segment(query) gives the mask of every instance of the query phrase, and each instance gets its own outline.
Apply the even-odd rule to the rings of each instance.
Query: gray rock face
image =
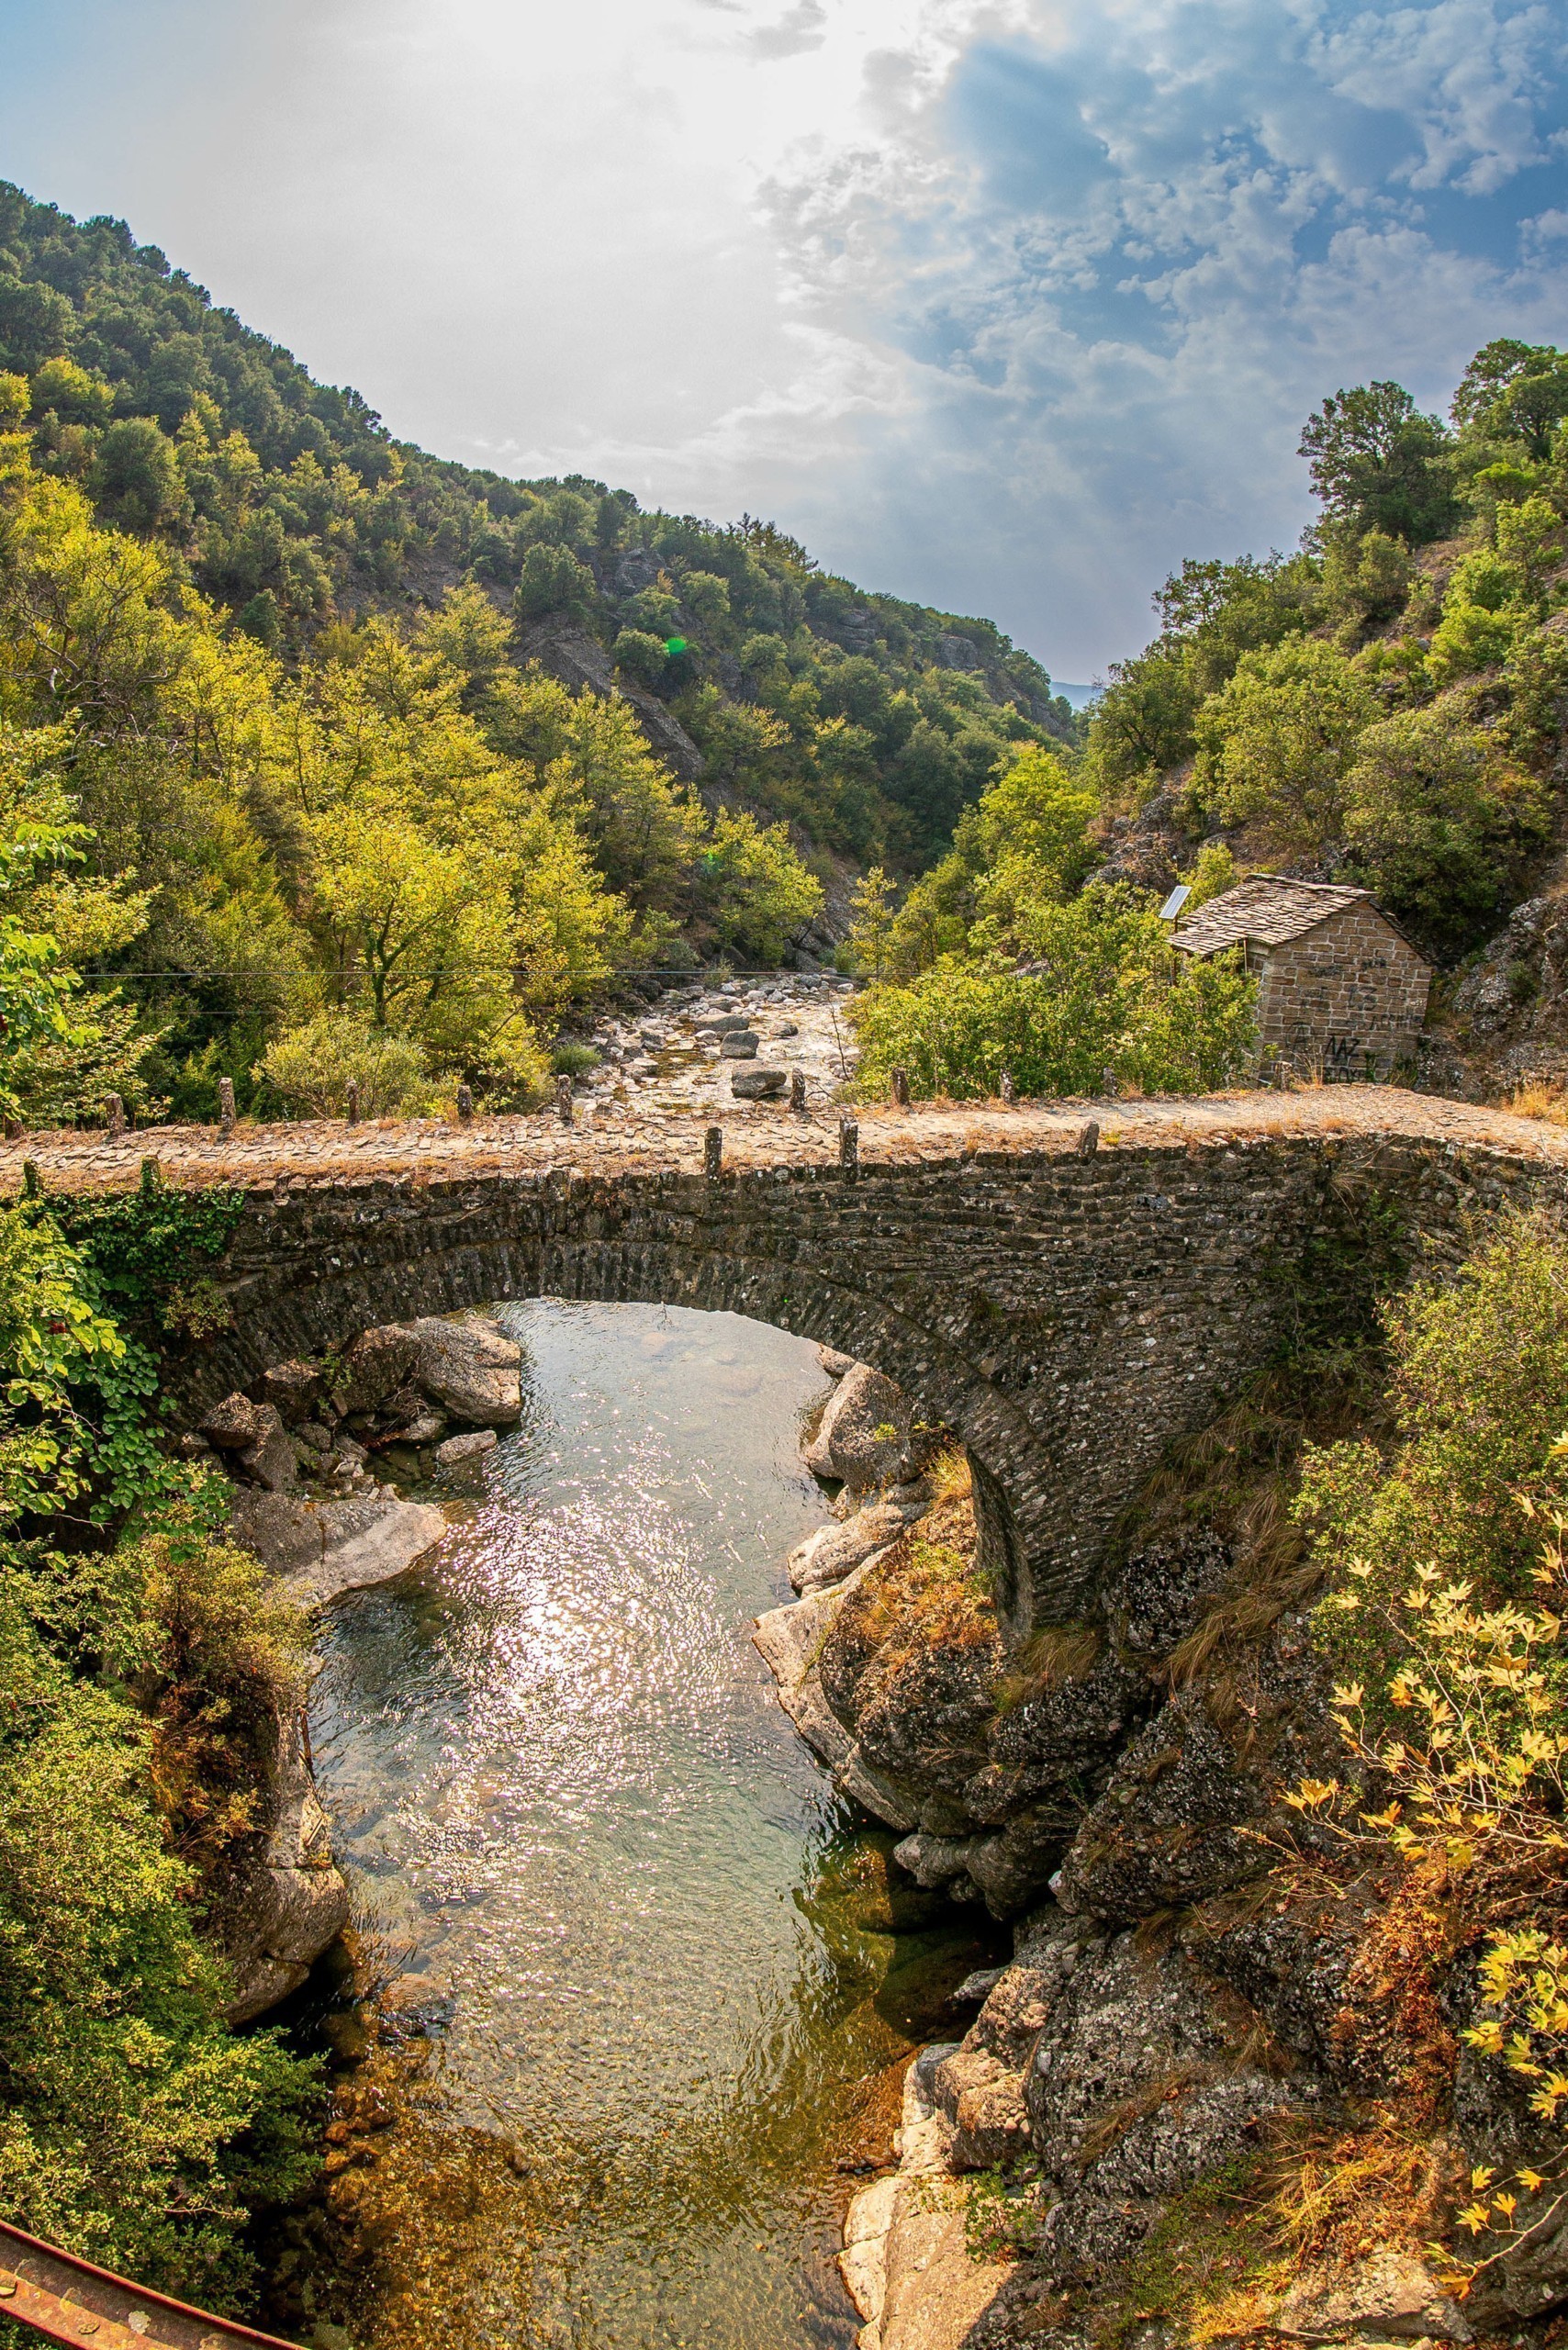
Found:
[[[858,1491],[915,1477],[938,1449],[940,1432],[917,1426],[917,1407],[893,1382],[868,1366],[857,1363],[843,1379],[826,1406],[815,1435],[801,1453],[807,1467],[819,1476],[840,1480]]]
[[[1233,1886],[1259,1870],[1259,1844],[1243,1830],[1269,1809],[1269,1790],[1258,1770],[1242,1762],[1231,1739],[1215,1725],[1198,1691],[1187,1690],[1170,1701],[1123,1751],[1106,1790],[1085,1817],[1062,1869],[1062,1898],[1116,1923],[1130,1923],[1163,1908],[1190,1905]]]
[[[437,1446],[435,1455],[436,1462],[442,1469],[452,1469],[483,1457],[497,1448],[498,1440],[494,1428],[485,1427],[452,1437]]]
[[[945,1838],[924,1831],[910,1835],[894,1848],[893,1857],[898,1865],[915,1877],[917,1883],[928,1889],[961,1877],[967,1873],[971,1848],[969,1841]]]
[[[1179,1948],[1146,1954],[1125,1934],[1091,1964],[1079,1964],[1040,2036],[1025,2087],[1033,2143],[1057,2191],[1042,2232],[1040,2256],[1047,2272],[1059,2284],[1089,2282],[1134,2251],[1170,2199],[1226,2160],[1264,2118],[1296,2101],[1288,2085],[1244,2063],[1209,1984]]]
[[[209,1413],[200,1431],[209,1443],[226,1454],[232,1468],[271,1492],[286,1492],[296,1482],[297,1465],[294,1446],[274,1404],[257,1404],[237,1393],[227,1397]]]
[[[1101,1606],[1123,1658],[1148,1670],[1159,1666],[1193,1629],[1229,1579],[1233,1561],[1229,1546],[1211,1527],[1186,1528],[1149,1544],[1132,1557],[1108,1584]]]
[[[285,1580],[286,1589],[305,1606],[321,1605],[346,1590],[371,1585],[401,1573],[444,1533],[446,1521],[439,1507],[402,1500],[387,1487],[372,1484],[366,1492],[344,1500],[308,1500],[294,1495],[241,1488],[231,1498],[231,1526],[234,1538]]]
[[[1053,1798],[1067,1785],[1080,1786],[1108,1763],[1148,1706],[1151,1697],[1145,1676],[1123,1664],[1107,1648],[1086,1670],[1067,1674],[998,1713],[989,1732],[989,1762],[966,1788],[965,1799],[977,1818],[1001,1823],[1026,1806]]]
[[[476,1425],[495,1427],[510,1426],[521,1417],[521,1349],[493,1324],[474,1320],[453,1322],[426,1316],[407,1326],[415,1349],[414,1372],[421,1388],[455,1419]]]
[[[789,1080],[789,1073],[785,1070],[767,1068],[736,1070],[731,1080],[732,1092],[736,1098],[747,1100],[772,1099],[783,1094]]]
[[[419,1360],[419,1347],[407,1325],[387,1325],[366,1330],[354,1339],[342,1357],[335,1400],[343,1415],[375,1409],[414,1375]]]
[[[350,1907],[347,1886],[332,1861],[328,1824],[305,1758],[297,1717],[291,1716],[279,1724],[273,1826],[250,1863],[232,1880],[219,1907],[218,1937],[233,1975],[233,1995],[227,2010],[230,2022],[243,2023],[264,2012],[302,1984],[309,1967],[347,1925]]]

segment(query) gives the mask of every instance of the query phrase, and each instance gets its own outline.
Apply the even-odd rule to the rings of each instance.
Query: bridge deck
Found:
[[[554,1111],[510,1117],[347,1124],[325,1120],[253,1126],[242,1122],[227,1139],[213,1126],[155,1126],[111,1141],[104,1133],[41,1132],[0,1147],[0,1197],[17,1193],[29,1159],[50,1189],[111,1192],[136,1184],[143,1157],[156,1157],[167,1181],[179,1188],[270,1188],[281,1176],[310,1185],[382,1179],[458,1180],[496,1172],[612,1174],[700,1169],[706,1113],[579,1106],[574,1125],[563,1127]],[[1507,1113],[1387,1087],[1336,1086],[1291,1093],[1250,1091],[1196,1098],[858,1107],[861,1159],[868,1167],[952,1158],[965,1153],[1076,1151],[1089,1120],[1098,1124],[1100,1147],[1238,1145],[1317,1137],[1396,1136],[1456,1147],[1500,1149],[1511,1158],[1568,1166],[1568,1130]],[[838,1110],[798,1113],[772,1105],[736,1105],[721,1118],[726,1169],[833,1165],[838,1157]]]

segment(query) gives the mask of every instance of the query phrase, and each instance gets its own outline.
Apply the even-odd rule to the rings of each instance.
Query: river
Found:
[[[442,1544],[398,1583],[350,1596],[329,1617],[310,1715],[318,1776],[355,1897],[361,1976],[376,1975],[394,2030],[361,2059],[365,2076],[414,2084],[353,2186],[361,2254],[347,2299],[323,2291],[358,2344],[560,2344],[575,2350],[842,2350],[857,2328],[833,2265],[842,2203],[858,2174],[885,2158],[902,2067],[915,2042],[953,2030],[947,1994],[992,1946],[889,1873],[890,1835],[857,1823],[778,1709],[747,1635],[755,1614],[789,1597],[784,1556],[825,1509],[796,1454],[801,1423],[827,1390],[812,1346],[731,1315],[534,1301],[501,1310],[524,1355],[522,1423],[488,1459]],[[340,2011],[336,2044],[361,2053]]]

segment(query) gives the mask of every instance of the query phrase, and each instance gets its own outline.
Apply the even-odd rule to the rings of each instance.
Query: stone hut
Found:
[[[1427,1009],[1432,968],[1363,889],[1258,873],[1200,908],[1174,932],[1175,951],[1204,958],[1238,946],[1259,982],[1258,1018],[1261,1065],[1289,1063],[1299,1074],[1345,1081],[1388,1079],[1400,1065],[1413,1063]]]

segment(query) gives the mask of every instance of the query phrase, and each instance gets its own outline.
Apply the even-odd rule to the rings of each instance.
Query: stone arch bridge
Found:
[[[976,1466],[983,1538],[1019,1630],[1075,1615],[1091,1591],[1116,1517],[1172,1439],[1204,1424],[1277,1351],[1304,1310],[1349,1311],[1364,1250],[1402,1234],[1412,1255],[1452,1259],[1474,1220],[1510,1198],[1568,1197],[1568,1136],[1533,1123],[1384,1089],[1339,1088],[1175,1103],[1035,1104],[861,1113],[858,1169],[844,1165],[837,1121],[758,1107],[725,1123],[721,1171],[704,1171],[702,1127],[689,1116],[626,1115],[564,1127],[552,1116],[449,1125],[173,1129],[123,1138],[43,1135],[0,1151],[0,1183],[17,1189],[30,1158],[46,1188],[124,1188],[155,1153],[155,1178],[184,1188],[238,1187],[244,1204],[215,1276],[233,1311],[233,1329],[170,1369],[192,1411],[290,1355],[317,1351],[382,1321],[534,1293],[734,1310],[828,1344],[883,1370],[960,1434]]]

